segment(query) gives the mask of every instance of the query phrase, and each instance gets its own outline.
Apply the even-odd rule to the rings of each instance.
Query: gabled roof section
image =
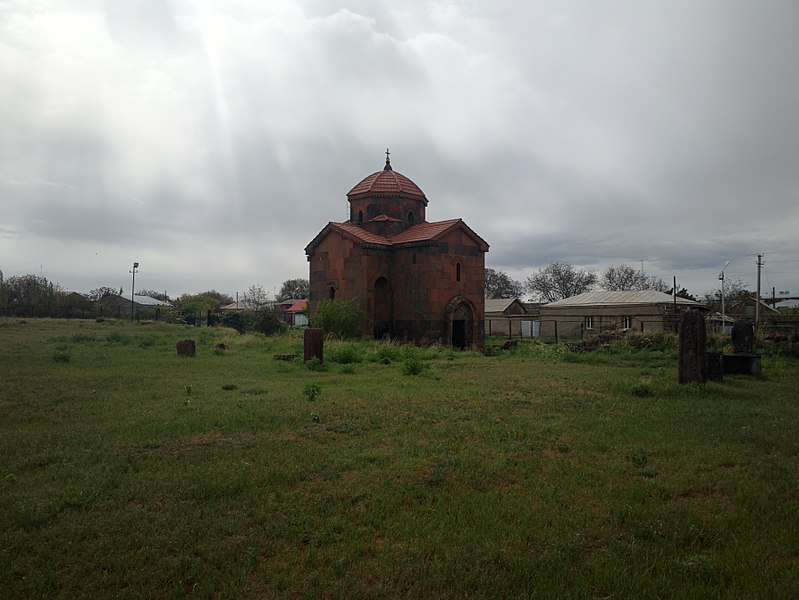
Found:
[[[335,222],[329,222],[305,248],[306,255],[312,254],[315,249],[331,232],[335,232],[339,234],[343,237],[359,244],[385,247],[387,250],[391,245],[390,241],[384,237],[370,232],[355,224],[348,222],[339,223]]]
[[[484,305],[486,314],[491,313],[503,313],[507,310],[514,304],[518,304],[521,308],[523,312],[527,312],[523,304],[516,298],[501,299],[487,298]]]
[[[428,241],[434,241],[438,240],[451,231],[460,228],[474,241],[478,244],[482,252],[488,252],[489,245],[460,219],[449,220],[436,222],[422,223],[412,226],[406,230],[390,239],[391,243],[395,245],[411,244]]]
[[[546,304],[545,307],[560,307],[597,305],[601,306],[620,305],[665,304],[674,303],[674,298],[669,294],[653,290],[645,290],[641,291],[605,291],[587,292]],[[676,300],[677,304],[684,306],[702,307],[700,303],[677,296]]]
[[[370,219],[370,222],[397,222],[401,223],[401,220],[390,216],[385,214],[382,214]]]
[[[319,233],[305,249],[306,254],[310,255],[328,234],[334,231],[346,238],[359,244],[388,249],[427,242],[437,241],[452,230],[460,228],[472,239],[476,242],[483,252],[488,252],[489,245],[460,219],[454,219],[445,221],[418,224],[411,227],[396,236],[388,238],[372,233],[356,224],[348,222],[339,223],[331,222]]]

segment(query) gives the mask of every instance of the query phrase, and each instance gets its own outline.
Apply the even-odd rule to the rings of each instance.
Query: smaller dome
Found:
[[[372,196],[396,196],[421,200],[427,203],[424,192],[410,179],[387,166],[387,168],[372,174],[362,180],[347,193],[348,200]]]

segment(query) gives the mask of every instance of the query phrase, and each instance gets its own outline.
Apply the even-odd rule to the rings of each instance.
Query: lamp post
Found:
[[[132,279],[131,302],[131,320],[134,321],[134,304],[135,282],[135,276],[140,263],[134,261],[133,267],[130,273],[132,273]]]
[[[728,259],[725,263],[719,276],[721,283],[721,297],[722,319],[721,332],[724,333],[726,324],[725,315],[725,299],[724,290],[725,270],[730,263]]]

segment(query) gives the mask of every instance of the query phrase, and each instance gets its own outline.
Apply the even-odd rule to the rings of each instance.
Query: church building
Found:
[[[368,317],[361,329],[362,334],[426,343],[437,342],[461,348],[483,345],[484,321],[484,259],[489,245],[460,219],[432,222],[426,220],[428,200],[422,190],[407,177],[392,169],[388,150],[384,169],[366,177],[348,192],[349,221],[328,223],[305,249],[310,266],[310,309],[312,314],[318,302],[325,299],[356,299]]]

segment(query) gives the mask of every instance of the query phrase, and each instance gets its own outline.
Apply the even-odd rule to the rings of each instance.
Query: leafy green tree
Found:
[[[497,299],[504,298],[519,298],[523,293],[524,289],[521,283],[513,279],[504,272],[490,268],[485,268],[485,294],[487,298],[493,298]]]
[[[309,296],[309,280],[302,278],[297,278],[284,281],[277,296],[277,301],[283,301],[289,299],[307,299]]]
[[[230,297],[213,290],[196,294],[184,294],[176,301],[177,307],[184,312],[193,312],[204,313],[210,310],[217,310],[220,306],[231,303],[233,301]]]
[[[253,311],[245,310],[233,310],[223,312],[220,321],[223,326],[232,328],[242,334],[250,330],[252,326],[254,315]]]
[[[321,328],[325,334],[344,339],[356,337],[360,326],[366,319],[366,315],[356,300],[325,299],[317,304],[315,312],[311,317],[311,323],[313,327]]]
[[[14,276],[8,279],[3,285],[7,306],[25,308],[28,314],[45,314],[58,305],[59,297],[63,295],[64,291],[60,286],[49,281],[45,277],[30,274],[22,276]]]
[[[117,295],[117,291],[115,287],[102,286],[96,289],[91,290],[88,295],[89,299],[93,301],[97,301],[108,296]]]
[[[283,320],[279,311],[271,308],[263,308],[256,312],[253,321],[253,329],[258,332],[268,336],[284,332],[288,329],[288,324]]]
[[[591,290],[598,280],[596,274],[590,271],[575,268],[566,262],[554,262],[526,279],[525,289],[531,294],[547,302],[552,302],[586,292]]]

